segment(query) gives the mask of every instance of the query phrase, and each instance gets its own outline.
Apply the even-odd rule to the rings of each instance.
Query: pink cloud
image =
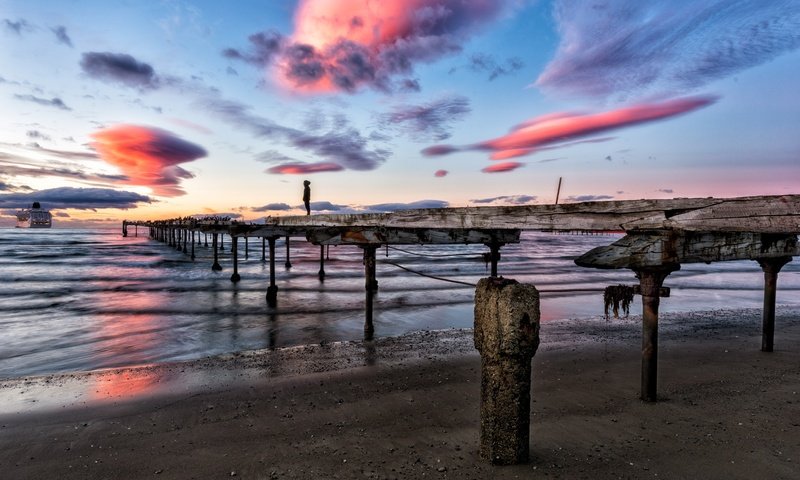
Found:
[[[445,177],[449,172],[446,170],[437,170],[434,174],[435,177]]]
[[[482,172],[487,173],[496,173],[512,171],[520,167],[524,166],[524,164],[519,162],[515,162],[505,162],[493,164],[481,170]]]
[[[495,160],[507,159],[529,154],[548,146],[554,147],[565,146],[568,142],[574,143],[581,138],[608,131],[672,117],[699,109],[717,102],[717,97],[687,97],[652,103],[644,103],[618,109],[593,114],[559,113],[550,114],[529,120],[513,128],[509,134],[493,139],[462,147],[443,145],[437,145],[426,148],[421,152],[428,156],[441,155],[466,150],[482,150],[491,152],[491,158]]]
[[[304,174],[340,171],[344,169],[341,165],[331,162],[318,162],[316,163],[288,163],[275,166],[268,169],[267,172],[274,174]]]
[[[278,83],[289,90],[314,93],[340,91],[353,91],[363,85],[369,85],[381,89],[387,89],[393,75],[411,75],[415,62],[429,62],[446,55],[460,51],[464,39],[474,27],[492,20],[504,7],[507,0],[384,0],[377,2],[370,0],[301,0],[294,17],[294,31],[287,41],[275,46],[279,51],[275,58],[275,76]]]
[[[207,155],[206,149],[184,140],[168,131],[152,127],[122,124],[95,132],[91,136],[95,141],[90,144],[104,161],[119,168],[126,178],[121,183],[146,186],[152,189],[155,195],[170,197],[184,195],[185,191],[180,186],[183,179],[194,178],[193,174],[182,168],[178,164],[190,162]]]

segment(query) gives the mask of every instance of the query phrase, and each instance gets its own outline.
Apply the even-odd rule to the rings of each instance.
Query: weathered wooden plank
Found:
[[[553,230],[567,231],[590,230],[624,230],[629,231],[663,229],[690,231],[720,231],[800,234],[800,195],[782,196],[743,197],[730,199],[700,198],[591,202],[557,205],[537,205],[494,207],[474,207],[410,210],[379,214],[328,214],[305,216],[267,217],[267,225],[322,226],[375,226],[429,228],[451,228]]]
[[[577,258],[574,262],[580,266],[598,268],[640,268],[693,263],[751,259],[771,258],[800,255],[800,246],[795,235],[781,235],[737,232],[725,233],[706,232],[702,233],[686,232],[679,234],[673,231],[648,233],[631,233],[609,246],[598,247]]]
[[[307,240],[317,245],[340,245],[344,244],[357,245],[405,244],[477,244],[500,243],[519,243],[520,230],[508,230],[438,229],[378,227],[327,227],[310,230],[306,236]]]

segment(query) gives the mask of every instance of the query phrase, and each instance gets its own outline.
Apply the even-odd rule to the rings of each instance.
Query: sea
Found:
[[[277,307],[268,307],[265,296],[270,274],[260,237],[239,242],[239,283],[232,283],[231,238],[225,237],[220,255],[221,272],[212,271],[213,254],[210,237],[198,236],[193,261],[188,254],[149,238],[146,227],[129,227],[129,237],[122,237],[120,228],[94,229],[0,229],[0,379],[190,360],[233,352],[363,339],[365,284],[362,249],[351,246],[330,246],[324,251],[324,282],[319,279],[321,249],[300,238],[291,238],[288,257],[284,238],[276,243]],[[414,331],[472,327],[474,283],[489,274],[484,245],[411,246],[380,248],[377,266],[379,288],[375,298],[374,323],[376,337],[397,336]],[[594,247],[609,244],[621,237],[616,234],[564,234],[524,232],[520,243],[502,247],[498,274],[537,286],[541,293],[541,321],[593,317],[604,321],[602,289],[608,285],[637,283],[630,270],[600,270],[577,267],[572,260]],[[661,312],[671,312],[762,307],[764,274],[754,260],[704,264],[687,264],[666,279],[672,295],[661,300]],[[778,305],[800,306],[800,261],[785,265],[778,280]],[[630,314],[640,314],[642,304],[635,299]]]

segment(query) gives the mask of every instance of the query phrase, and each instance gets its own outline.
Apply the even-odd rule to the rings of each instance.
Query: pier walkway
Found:
[[[275,243],[278,238],[301,237],[320,247],[320,281],[324,281],[324,247],[331,245],[351,245],[363,249],[365,269],[365,339],[373,338],[372,301],[377,285],[375,274],[375,251],[382,246],[417,244],[483,244],[489,247],[485,257],[491,264],[491,276],[496,278],[502,245],[519,242],[521,230],[576,232],[624,232],[625,236],[610,245],[593,249],[574,260],[577,265],[583,267],[632,270],[638,280],[635,291],[642,296],[643,309],[641,398],[646,401],[657,401],[658,311],[660,299],[670,294],[663,284],[668,275],[685,263],[749,260],[757,262],[764,274],[764,307],[762,321],[762,350],[768,352],[773,350],[776,284],[780,269],[800,253],[797,237],[800,232],[800,195],[729,198],[691,198],[574,203],[570,204],[429,209],[410,210],[379,214],[324,214],[305,216],[267,217],[263,223],[246,223],[217,218],[190,218],[150,221],[123,221],[123,235],[127,237],[130,227],[147,227],[150,237],[182,250],[194,259],[195,245],[211,237],[214,251],[213,270],[221,270],[217,253],[225,234],[231,238],[232,268],[231,282],[239,282],[238,263],[239,240],[262,239],[262,260],[267,261],[266,250],[269,245],[269,284],[266,295],[269,306],[276,306],[278,288],[275,275]],[[287,241],[286,263],[290,266],[289,245]]]

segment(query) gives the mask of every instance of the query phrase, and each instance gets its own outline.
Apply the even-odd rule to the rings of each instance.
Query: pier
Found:
[[[780,269],[800,253],[797,237],[800,232],[800,195],[728,198],[698,198],[593,202],[553,205],[448,208],[410,210],[381,214],[324,214],[305,216],[267,217],[263,223],[242,223],[225,219],[184,219],[157,221],[124,221],[122,235],[127,235],[129,226],[149,227],[151,237],[185,252],[194,251],[195,238],[213,236],[214,260],[213,269],[220,270],[217,255],[217,236],[227,235],[231,238],[232,268],[231,282],[239,282],[238,265],[239,240],[262,239],[262,257],[266,262],[265,244],[269,244],[269,284],[265,292],[268,306],[276,306],[278,289],[275,271],[275,241],[279,238],[300,238],[320,247],[320,281],[324,281],[324,248],[329,245],[349,245],[363,250],[365,270],[365,339],[372,339],[373,296],[376,289],[375,251],[382,246],[420,244],[482,244],[487,246],[486,257],[491,264],[491,277],[499,277],[500,252],[504,245],[519,242],[521,230],[553,232],[622,232],[624,236],[612,244],[590,250],[574,260],[580,268],[629,269],[637,281],[633,289],[642,299],[641,399],[646,402],[657,402],[658,340],[658,313],[660,300],[671,293],[665,284],[670,274],[688,263],[751,260],[764,274],[764,295],[761,351],[771,352],[774,347],[776,289]],[[523,362],[531,362],[528,356],[520,356]],[[287,241],[287,269],[290,264]]]

